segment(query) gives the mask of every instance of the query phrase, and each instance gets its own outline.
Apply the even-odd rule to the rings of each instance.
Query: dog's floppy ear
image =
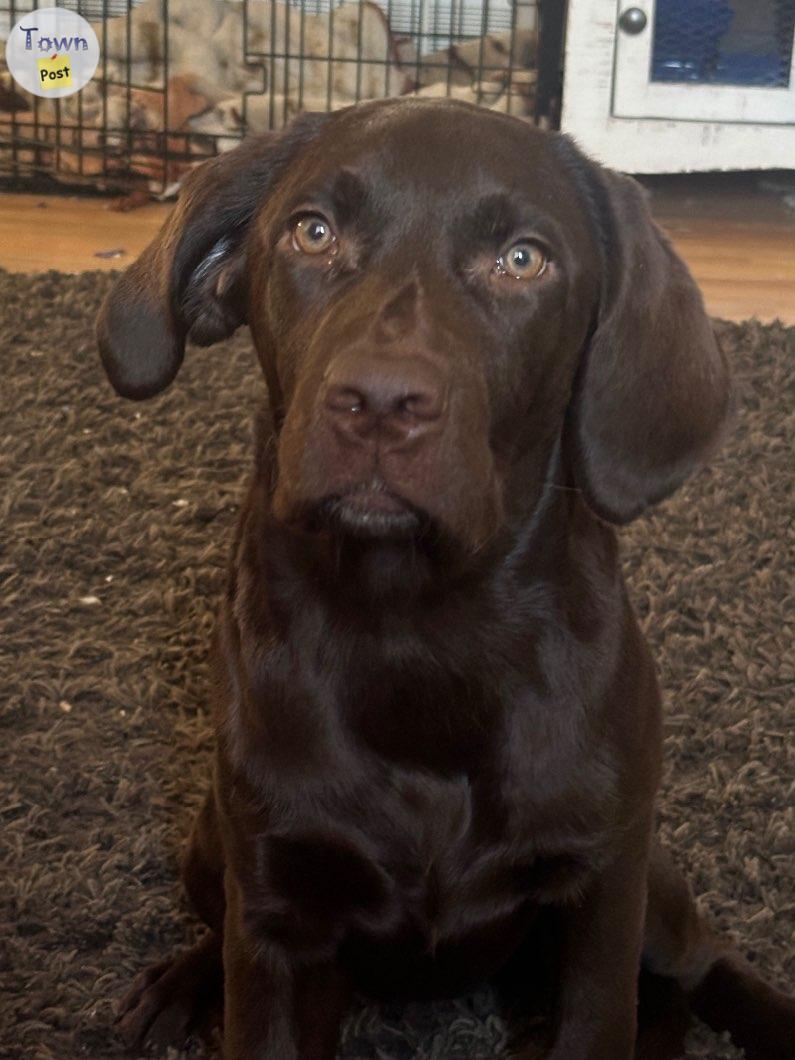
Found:
[[[117,393],[140,400],[162,391],[174,378],[182,362],[186,339],[207,346],[232,334],[245,321],[244,242],[249,222],[295,154],[315,136],[327,115],[306,113],[281,132],[267,133],[244,141],[235,149],[203,163],[187,177],[178,203],[157,237],[117,281],[100,308],[97,324],[97,339],[103,364]]]
[[[720,442],[731,401],[731,387],[725,361],[704,308],[701,295],[687,268],[650,217],[643,189],[633,180],[598,167],[578,156],[575,163],[602,248],[603,289],[595,327],[576,380],[568,424],[573,454],[575,479],[595,512],[609,521],[624,524],[674,491]]]

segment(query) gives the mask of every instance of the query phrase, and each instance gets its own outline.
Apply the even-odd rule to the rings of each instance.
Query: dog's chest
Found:
[[[393,779],[392,798],[385,800],[378,838],[383,865],[394,888],[395,899],[405,913],[437,938],[456,935],[468,927],[503,918],[525,902],[547,902],[569,897],[580,886],[598,860],[605,837],[605,809],[593,786],[573,777],[564,799],[548,798],[542,789],[529,790],[511,782],[509,764],[501,762],[479,777],[440,778],[404,773]]]
[[[345,669],[344,691],[338,688],[334,724],[312,749],[315,763],[308,789],[291,786],[283,807],[273,803],[259,829],[257,890],[279,913],[278,930],[288,929],[306,945],[311,938],[320,946],[347,944],[405,952],[412,967],[451,953],[482,952],[484,937],[497,943],[529,909],[542,903],[568,900],[582,888],[604,854],[614,777],[599,764],[598,750],[585,739],[566,693],[553,701],[520,677],[516,685],[522,693],[496,694],[501,682],[415,668],[384,667],[378,682],[355,666]],[[279,732],[271,727],[268,746],[273,764],[283,763]]]
[[[380,761],[428,776],[451,776],[474,773],[492,754],[492,743],[500,727],[502,704],[480,675],[441,668],[433,673],[419,666],[382,665],[377,680],[354,669],[346,676],[346,688],[339,698],[342,722],[353,744]],[[443,785],[436,794],[442,804],[447,805],[451,798]],[[461,805],[454,815],[470,812]]]
[[[582,886],[598,860],[601,837],[594,808],[585,806],[584,793],[569,792],[567,810],[524,795],[511,802],[499,777],[444,777],[395,767],[312,821],[302,814],[302,828],[263,838],[262,862],[268,887],[278,906],[290,912],[280,922],[293,924],[303,937],[346,945],[361,965],[369,961],[368,955],[394,951],[389,967],[405,967],[408,977],[416,976],[419,968],[437,969],[471,951],[482,959],[492,946],[497,967],[520,919],[541,903],[566,899]]]
[[[370,744],[379,768],[361,806],[352,805],[349,822],[367,834],[395,901],[407,915],[436,936],[453,935],[466,925],[505,915],[522,903],[566,900],[579,890],[601,858],[609,836],[616,778],[596,740],[584,742],[575,713],[565,701],[543,702],[528,691],[521,706],[492,697],[485,688],[449,689],[441,696],[431,681],[415,715],[408,714],[406,689],[400,689],[401,709],[392,712],[389,695],[363,718],[376,718]],[[357,738],[371,738],[365,724],[358,718]],[[391,714],[392,728],[384,722]]]

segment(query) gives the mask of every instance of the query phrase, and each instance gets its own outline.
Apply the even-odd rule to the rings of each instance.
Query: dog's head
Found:
[[[195,170],[163,232],[116,284],[102,308],[97,331],[103,360],[114,387],[128,397],[145,398],[167,387],[181,365],[186,339],[207,346],[249,323],[267,381],[279,438],[272,512],[285,523],[355,535],[411,536],[430,523],[473,551],[506,522],[532,512],[550,475],[567,475],[601,517],[623,523],[671,492],[714,446],[730,400],[726,369],[694,281],[652,222],[639,186],[586,160],[565,137],[543,133],[520,121],[460,103],[403,100],[367,104],[330,115],[306,115],[283,132],[256,137]]]

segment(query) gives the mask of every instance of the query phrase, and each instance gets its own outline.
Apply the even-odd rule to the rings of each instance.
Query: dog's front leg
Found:
[[[334,1060],[342,1017],[348,1004],[350,993],[342,971],[332,962],[310,962],[293,958],[285,947],[246,934],[240,914],[241,904],[239,890],[226,873],[227,905],[224,928],[224,1036],[223,1055],[226,1060]]]
[[[622,851],[600,874],[579,904],[565,914],[561,977],[554,1044],[548,1060],[629,1060],[633,1057],[636,1035],[637,984],[644,923],[648,853],[648,836],[638,833],[627,839]]]

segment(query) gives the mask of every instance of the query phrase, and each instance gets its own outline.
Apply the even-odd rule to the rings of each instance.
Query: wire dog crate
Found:
[[[458,98],[535,121],[553,122],[558,93],[559,56],[542,68],[539,84],[538,41],[546,10],[552,56],[561,44],[564,2],[551,0],[60,0],[60,6],[77,11],[92,24],[100,44],[100,60],[93,80],[78,93],[62,99],[44,99],[19,91],[5,66],[0,67],[0,176],[17,184],[41,173],[69,183],[128,190],[142,184],[153,193],[166,193],[195,163],[231,147],[246,135],[280,127],[302,110],[333,110],[359,101],[409,94]],[[6,36],[18,20],[36,6],[36,0],[0,0],[0,35]]]

